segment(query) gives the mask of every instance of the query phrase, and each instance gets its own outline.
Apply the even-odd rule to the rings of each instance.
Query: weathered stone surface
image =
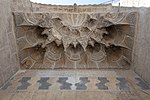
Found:
[[[108,90],[108,87],[106,85],[107,82],[108,84],[109,80],[108,81],[106,77],[98,77],[98,79],[100,82],[96,84],[97,88],[101,90]]]
[[[150,88],[150,86],[146,84],[143,80],[139,78],[134,78],[140,82],[137,84],[137,85],[141,87],[141,89],[145,90],[149,90]]]
[[[49,77],[41,77],[43,78],[39,78],[41,79],[36,82],[40,83],[39,89],[47,89],[48,90],[51,85],[51,84],[47,82],[49,79]]]
[[[63,90],[71,90],[71,88],[72,84],[65,81],[69,80],[68,79],[68,77],[59,77],[59,80],[57,82],[61,84],[60,89]]]
[[[16,12],[14,13],[16,24],[17,39],[19,50],[19,52],[26,53],[20,55],[20,62],[24,62],[26,63],[27,58],[22,58],[21,55],[27,55],[24,57],[28,57],[32,59],[31,61],[28,60],[27,62],[38,62],[34,64],[28,64],[32,66],[26,68],[36,68],[44,66],[51,66],[53,67],[48,67],[53,69],[62,68],[82,69],[85,68],[106,68],[105,65],[108,68],[129,68],[131,63],[130,61],[132,56],[128,52],[132,52],[133,43],[133,39],[130,35],[131,30],[134,31],[134,26],[136,23],[136,12],[126,13],[89,13],[91,14],[85,13],[84,14],[78,13],[26,13]],[[51,62],[55,62],[55,65],[45,65],[45,60]],[[130,18],[134,18],[134,20],[130,20]],[[131,56],[123,56],[128,54]],[[28,49],[28,53],[23,51],[27,51]],[[22,66],[25,63],[21,63]],[[34,65],[38,63],[38,66]]]
[[[114,7],[110,5],[75,5],[71,6],[63,5],[48,5],[32,3],[28,0],[1,0],[0,3],[0,42],[0,87],[19,69],[19,65],[18,61],[19,59],[22,68],[31,69],[29,68],[38,69],[36,68],[44,69],[42,68],[51,69],[83,69],[118,68],[122,68],[127,69],[131,67],[145,80],[150,83],[150,66],[149,57],[150,51],[149,18],[149,8],[118,7]],[[14,15],[15,19],[14,21],[12,14],[12,11],[16,12]],[[17,43],[19,48],[17,51]]]
[[[150,17],[150,8],[140,8],[139,10],[138,23],[136,32],[135,37],[133,49],[133,65],[135,72],[139,74],[144,80],[150,84],[150,19],[149,21]]]
[[[75,84],[77,90],[86,90],[87,88],[86,84],[91,81],[88,80],[88,77],[80,77],[80,82]]]
[[[27,89],[31,84],[27,81],[31,80],[31,77],[24,77],[20,80],[18,81],[22,84],[16,88],[19,90],[23,90]]]
[[[117,77],[119,78],[115,78],[120,82],[116,84],[119,88],[121,91],[129,91],[130,89],[129,90],[129,85],[126,79],[124,78],[123,78]]]
[[[12,8],[11,10],[12,5],[10,4],[12,4],[12,0],[6,1],[8,0],[0,0],[0,88],[6,81],[15,74],[19,67],[18,57],[13,56],[18,54],[17,49],[16,39],[15,36],[14,31],[14,27],[13,22],[14,24],[12,12],[11,13]]]
[[[97,13],[102,12],[110,12],[114,9],[111,8],[113,8],[111,4],[99,4],[95,5],[97,4],[91,5],[93,4],[85,5],[72,5],[74,6],[70,5],[55,5],[43,4],[35,3],[31,3],[32,5],[32,11],[35,12],[56,12],[61,13],[59,12],[63,13],[62,12],[66,13],[70,13],[74,12],[78,13],[82,13],[89,12],[87,13],[95,12],[99,12]]]

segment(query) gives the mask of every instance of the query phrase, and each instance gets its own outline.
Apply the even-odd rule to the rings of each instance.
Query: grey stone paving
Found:
[[[31,84],[27,82],[32,78],[30,77],[23,77],[19,82],[22,84],[16,88],[18,89],[16,90],[24,90],[28,88]]]
[[[144,82],[141,78],[134,78],[140,82],[137,84],[137,85],[141,87],[141,89],[145,90],[149,90],[150,88],[150,86]]]
[[[68,77],[59,77],[56,82],[60,83],[60,85],[59,89],[62,90],[87,90],[89,88],[88,85],[92,81],[87,78],[89,77],[79,77],[79,81],[75,79],[75,81],[70,80],[69,79]],[[40,77],[40,79],[36,81],[39,85],[39,87],[36,87],[40,90],[47,90],[54,84],[56,83],[53,83],[55,82],[51,83],[47,80],[51,80],[51,78],[49,77]],[[115,79],[119,81],[120,82],[115,81],[117,82],[116,85],[121,91],[129,91],[131,87],[130,88],[130,84],[128,84],[128,82],[125,77],[118,77]],[[23,78],[19,80],[17,84],[18,84],[16,88],[18,89],[16,90],[24,90],[28,89],[29,86],[33,84],[31,83],[29,83],[29,79],[30,81],[32,77],[21,77]],[[108,83],[111,84],[107,78],[108,77],[99,77],[96,79],[100,81],[99,83],[95,83],[95,87],[97,87],[97,89],[102,90],[109,90],[109,88],[106,84]],[[150,90],[150,86],[144,82],[141,78],[137,77],[134,78],[138,81],[135,82],[136,86],[140,87],[143,90]],[[13,86],[12,81],[12,80],[10,81],[1,88],[1,90],[8,90],[9,88],[9,87]],[[74,78],[77,78],[75,77],[70,77],[74,80]]]
[[[63,90],[71,90],[71,88],[72,84],[65,81],[69,80],[68,79],[68,77],[59,77],[58,81],[57,82],[61,84],[60,89]]]
[[[106,77],[98,77],[98,80],[100,80],[100,83],[98,83],[95,85],[99,88],[97,89],[104,90],[108,90],[108,88],[105,84],[109,82]]]
[[[125,91],[129,91],[129,87],[128,82],[125,78],[115,78],[120,82],[116,84],[119,88],[121,90]]]
[[[40,80],[36,81],[39,83],[40,83],[39,89],[49,89],[49,86],[51,86],[51,84],[47,82],[49,79],[49,77],[41,77]]]
[[[88,80],[88,77],[80,77],[79,81],[80,79],[80,82],[75,84],[76,88],[76,90],[86,90],[87,88],[86,84],[91,81]]]

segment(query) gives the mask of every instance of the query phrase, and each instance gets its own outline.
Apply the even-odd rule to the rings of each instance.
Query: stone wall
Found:
[[[57,5],[43,4],[35,3],[31,3],[32,7],[32,11],[35,12],[44,12],[42,13],[47,12],[52,12],[63,13],[61,12],[65,13],[69,13],[67,12],[72,13],[76,13],[74,12],[81,13],[88,13],[86,12],[90,13],[95,12],[101,13],[99,12],[111,12],[112,8],[112,5],[108,4],[100,5],[78,5],[74,4],[74,6],[72,5]]]
[[[0,0],[0,87],[10,79],[18,70],[20,68],[18,56],[18,49],[16,44],[16,40],[14,27],[14,20],[13,13],[11,12],[18,11],[31,11],[31,7],[30,0]]]
[[[135,37],[133,57],[133,66],[136,73],[138,74],[146,81],[150,84],[150,8],[140,8],[139,11],[139,16],[138,20],[139,18],[137,29],[137,33],[136,31]]]
[[[31,4],[30,0],[13,0],[12,5],[12,10],[15,11],[19,11],[22,12],[20,11],[27,12],[31,11]]]
[[[18,52],[17,51],[16,41],[14,31],[13,20],[13,16],[11,12],[11,7],[12,1],[8,0],[0,0],[0,6],[1,4],[0,9],[0,87],[11,77],[16,73],[19,68]]]
[[[150,19],[149,21],[150,17],[150,8],[145,8],[139,7],[141,8],[129,7],[120,7],[119,10],[120,12],[124,11],[122,12],[129,12],[134,11],[138,12],[137,26],[134,38],[133,54],[132,57],[132,64],[131,68],[140,76],[148,83],[150,84],[150,57],[149,59],[150,55]],[[113,7],[113,11],[115,12],[118,11],[118,7]]]

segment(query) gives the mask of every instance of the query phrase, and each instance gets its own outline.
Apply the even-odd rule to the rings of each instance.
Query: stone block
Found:
[[[11,54],[13,54],[17,52],[17,48],[16,39],[14,35],[15,34],[11,32],[11,33],[8,34],[9,43]]]
[[[11,63],[10,58],[11,57],[10,48],[7,46],[5,47],[4,48],[0,50],[1,55],[0,58],[0,64],[2,69],[6,69],[9,65],[10,67],[10,61]]]

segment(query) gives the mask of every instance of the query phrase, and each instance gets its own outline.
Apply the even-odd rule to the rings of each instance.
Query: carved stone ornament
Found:
[[[131,56],[133,44],[135,26],[136,22],[136,12],[124,13],[89,13],[91,14],[83,13],[32,13],[14,12],[15,21],[16,27],[16,34],[17,42],[19,50],[19,55],[20,63],[22,68],[31,69],[35,68],[66,69],[85,69],[89,68],[93,69],[108,68],[126,68],[126,69],[130,68],[131,60],[132,56]]]

